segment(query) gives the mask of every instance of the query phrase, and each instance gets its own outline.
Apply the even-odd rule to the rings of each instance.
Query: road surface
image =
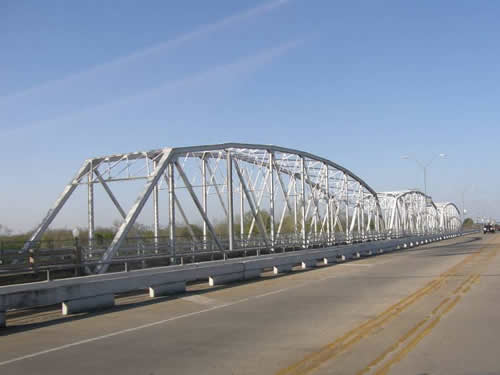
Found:
[[[500,256],[500,235],[482,235],[478,234],[333,266],[322,266],[310,271],[298,271],[278,277],[267,274],[257,281],[212,288],[202,285],[190,285],[188,293],[179,296],[150,300],[141,294],[121,297],[116,308],[98,313],[63,317],[54,308],[40,309],[33,313],[17,312],[9,313],[7,322],[9,327],[0,334],[0,374],[148,374],[416,374],[500,374]]]

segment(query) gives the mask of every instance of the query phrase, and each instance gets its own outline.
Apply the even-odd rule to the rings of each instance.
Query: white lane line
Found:
[[[82,345],[93,342],[136,331],[168,323],[177,320],[228,307],[246,302],[252,299],[256,299],[284,292],[302,287],[315,282],[319,282],[338,277],[338,275],[332,275],[332,276],[305,282],[288,288],[284,288],[276,290],[259,295],[249,297],[197,311],[180,315],[166,319],[118,331],[108,334],[87,339],[41,351],[0,362],[0,366],[3,366],[24,360],[29,359],[73,347]]]
[[[233,305],[247,301],[250,298],[247,298],[233,302],[197,311],[177,316],[163,320],[150,323],[104,335],[91,338],[60,346],[26,355],[1,362],[0,361],[0,366],[2,366],[23,360],[32,358],[53,352],[62,350],[73,347],[105,339],[123,334],[128,333],[163,324],[180,319],[215,310]]]

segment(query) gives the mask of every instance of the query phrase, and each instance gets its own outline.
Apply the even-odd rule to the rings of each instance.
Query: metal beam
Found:
[[[149,197],[154,187],[158,182],[160,178],[167,166],[172,154],[172,149],[165,149],[157,167],[148,179],[143,191],[139,196],[137,200],[128,213],[124,221],[121,225],[112,242],[102,257],[102,264],[98,265],[96,269],[97,273],[105,273],[110,265],[103,262],[108,262],[112,259],[138,217]]]
[[[93,166],[91,161],[91,163],[88,174],[87,173],[88,179],[88,246],[91,256],[94,245],[94,235],[95,225],[94,196],[93,173]]]
[[[261,217],[258,213],[255,206],[252,198],[247,187],[237,162],[238,161],[234,160],[234,167],[236,171],[242,185],[244,191],[250,208],[258,227],[261,234],[262,234],[267,245],[269,241],[267,235],[264,224]]]
[[[104,189],[119,212],[122,218],[124,219],[126,218],[126,214],[125,212],[112,192],[108,185],[103,179],[100,173],[97,169],[94,169],[94,173]]]
[[[234,210],[233,181],[232,174],[233,166],[231,153],[228,149],[226,152],[227,158],[227,192],[228,214],[227,218],[228,222],[228,231],[229,249],[231,252],[234,248]]]
[[[169,235],[172,261],[176,263],[176,220],[175,199],[176,195],[175,190],[175,183],[173,163],[171,161],[168,165],[168,182],[169,204]],[[174,161],[177,163],[177,160]]]
[[[186,175],[182,168],[176,160],[174,163],[183,181],[185,186],[189,193],[194,203],[207,226],[207,228],[211,234],[213,239],[216,243],[220,250],[225,251],[217,236],[215,231],[204,210],[193,189],[192,185]]]
[[[28,241],[23,245],[23,251],[27,251],[31,248],[33,243],[39,241],[49,226],[60,211],[63,207],[74,191],[78,186],[80,179],[90,170],[91,160],[86,160],[76,175],[67,186],[66,186],[61,194],[40,224],[36,229]]]

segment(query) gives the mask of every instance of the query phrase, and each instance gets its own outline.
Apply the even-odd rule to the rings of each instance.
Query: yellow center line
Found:
[[[423,297],[440,288],[447,280],[450,276],[455,276],[459,269],[471,262],[482,255],[481,251],[485,246],[478,251],[470,255],[415,292],[404,298],[381,313],[374,318],[349,331],[345,334],[316,352],[309,354],[300,361],[277,372],[275,375],[306,374],[316,369],[325,362],[330,360],[376,330],[378,328],[400,314],[407,308]],[[371,368],[372,364],[378,363],[416,332],[429,320],[429,316],[420,322],[383,353],[369,365],[370,368],[364,370],[359,374],[363,374]],[[462,296],[457,296],[448,306],[425,330],[435,326],[441,317],[453,308]],[[459,290],[470,282],[471,285],[478,280],[479,275],[470,275],[466,280],[461,283]],[[432,315],[435,315],[443,305],[449,301],[450,296],[442,301],[437,307],[433,309]],[[496,250],[493,256],[488,253],[487,260],[496,255]]]
[[[390,353],[396,350],[399,345],[405,341],[420,329],[429,319],[428,317],[422,320],[418,323],[410,330],[381,354],[381,355],[374,360],[364,369],[357,373],[357,375],[363,375],[370,371],[374,367],[379,363],[385,359]]]
[[[374,375],[386,375],[392,366],[402,360],[425,336],[427,336],[440,321],[442,317],[451,311],[461,299],[464,295],[460,295],[455,297],[439,315],[421,332],[409,342],[407,346],[402,349],[395,355],[381,368]],[[383,353],[383,355],[379,356],[378,361],[370,364],[357,375],[365,374],[372,368],[379,363],[393,351],[398,347],[399,343],[406,340],[410,335],[406,334],[395,344],[394,344]],[[480,274],[472,274],[466,281],[461,284],[461,287],[465,287],[462,293],[465,294],[469,291],[474,283],[478,282],[480,278]],[[446,298],[433,310],[433,314],[439,310],[450,298]],[[499,251],[494,251],[492,254],[488,254],[486,258],[488,262],[493,259]],[[420,327],[427,319],[424,319],[411,330],[408,333],[417,331],[416,327]]]
[[[441,307],[449,301],[450,297],[448,297],[441,301],[441,302],[437,307],[432,310],[432,315],[435,315]]]
[[[308,355],[300,361],[288,367],[277,372],[276,375],[306,374],[317,368],[323,363],[332,359],[341,352],[344,351],[371,333],[377,328],[394,318],[420,299],[433,291],[438,289],[443,285],[447,278],[454,274],[461,267],[477,257],[480,253],[474,253],[469,256],[455,265],[447,271],[442,273],[439,277],[429,282],[425,286],[396,303],[374,318],[353,329],[331,343],[314,353]]]
[[[470,275],[467,279],[462,282],[453,292],[453,294],[458,294],[463,287],[475,277],[475,275]]]
[[[393,357],[381,368],[374,375],[386,375],[392,366],[398,362],[406,356],[421,340],[431,332],[434,327],[438,324],[442,317],[450,311],[459,301],[462,297],[457,295],[452,302],[448,305],[446,309],[442,312],[421,332],[415,337],[402,349]]]

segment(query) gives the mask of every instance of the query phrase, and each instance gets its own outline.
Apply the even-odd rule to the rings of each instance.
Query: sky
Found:
[[[413,159],[426,163],[442,152],[448,157],[435,159],[428,169],[428,192],[435,201],[453,201],[462,207],[462,195],[470,215],[500,218],[499,176],[500,105],[499,1],[407,1],[255,0],[83,1],[79,2],[6,0],[0,2],[0,153],[2,164],[0,179],[0,223],[17,232],[35,228],[84,160],[96,156],[176,146],[231,142],[273,144],[307,151],[331,160],[353,171],[378,192],[423,187],[423,171]],[[69,217],[67,226],[85,223],[85,219]]]

